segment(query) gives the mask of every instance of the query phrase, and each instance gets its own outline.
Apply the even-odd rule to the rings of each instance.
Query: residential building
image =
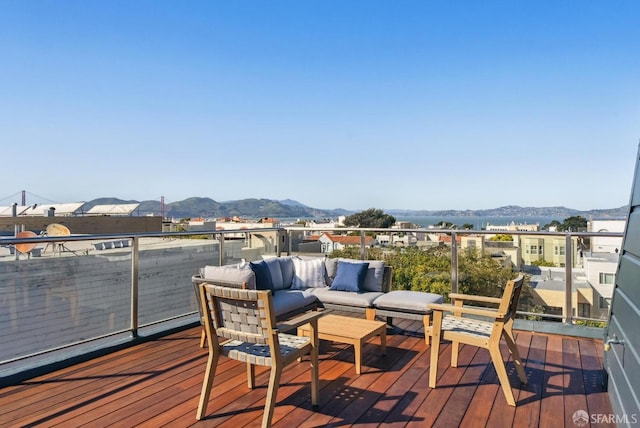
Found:
[[[591,243],[590,247],[592,252],[605,253],[618,253],[622,246],[622,237],[591,237]],[[587,232],[624,232],[626,221],[625,219],[608,219],[604,220],[591,220],[587,222]]]
[[[552,262],[555,266],[562,267],[566,266],[566,239],[563,237],[538,235],[524,235],[520,237],[520,245],[522,249],[522,265],[533,265],[538,261],[543,261]],[[583,247],[579,245],[580,241],[577,237],[572,237],[572,267],[582,267],[582,259]]]
[[[597,253],[587,252],[584,257],[585,275],[588,282],[595,292],[594,305],[598,311],[607,315],[609,311],[614,290],[616,270],[618,265],[619,257],[617,253]]]
[[[490,231],[494,231],[503,233],[507,233],[511,231],[540,231],[539,224],[516,224],[513,220],[510,224],[506,225],[492,225],[487,223],[485,230]]]
[[[561,321],[560,316],[567,316],[563,312],[566,293],[565,269],[561,268],[541,267],[528,267],[526,271],[531,274],[530,284],[535,303],[544,307],[544,314],[558,316],[555,321]],[[605,320],[608,314],[607,310],[598,309],[597,295],[594,289],[587,281],[584,270],[575,268],[572,272],[572,280],[571,303],[573,317],[592,318]]]
[[[321,252],[328,254],[335,250],[342,250],[348,247],[356,247],[360,248],[361,242],[361,236],[332,235],[328,233],[322,233],[317,239],[321,244]],[[365,248],[372,248],[379,245],[377,240],[370,236],[365,236]]]

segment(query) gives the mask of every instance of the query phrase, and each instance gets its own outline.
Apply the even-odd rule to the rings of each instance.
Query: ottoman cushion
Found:
[[[344,305],[347,306],[365,308],[373,306],[373,302],[384,293],[370,292],[353,292],[332,290],[328,287],[323,288],[316,288],[312,290],[313,295],[317,297],[321,303],[326,304]]]
[[[431,303],[442,303],[444,300],[443,296],[431,293],[406,290],[395,290],[384,294],[376,299],[373,303],[374,307],[382,309],[403,312],[410,312],[422,314],[426,314],[432,311],[426,306]]]

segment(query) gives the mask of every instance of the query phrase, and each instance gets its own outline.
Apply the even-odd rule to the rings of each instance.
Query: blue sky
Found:
[[[220,201],[249,198],[292,199],[316,208],[486,209],[512,204],[524,206],[565,206],[576,209],[611,208],[628,204],[640,132],[640,3],[635,1],[198,1],[50,1],[0,0],[0,134],[4,178],[0,193],[0,206],[20,201],[15,195],[26,189],[29,202],[77,202],[102,197],[173,202],[197,195]]]

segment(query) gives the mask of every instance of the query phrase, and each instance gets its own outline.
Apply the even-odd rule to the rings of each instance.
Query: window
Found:
[[[599,297],[599,309],[608,309],[610,304],[611,299],[600,296]]]
[[[476,241],[474,240],[468,240],[467,245],[469,246],[467,247],[475,248],[476,246]]]
[[[560,246],[556,245],[555,247],[554,245],[554,255],[558,256],[564,256],[565,254],[565,246]]]
[[[590,304],[588,303],[578,303],[578,316],[584,318],[590,318]]]
[[[536,245],[532,245],[528,248],[530,249],[530,254],[535,255],[539,254],[538,253],[538,246]]]
[[[600,272],[599,275],[599,284],[612,285],[614,284],[615,274],[611,273]]]
[[[561,322],[562,320],[563,309],[560,307],[549,306],[544,309],[544,314],[550,315],[552,316],[548,317],[543,316],[542,319],[548,321],[557,322]]]

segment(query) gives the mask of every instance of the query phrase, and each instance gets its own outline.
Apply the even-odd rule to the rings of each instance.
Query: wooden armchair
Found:
[[[271,371],[262,423],[262,427],[270,427],[273,414],[281,375],[283,367],[309,352],[311,356],[311,399],[314,406],[318,404],[319,385],[318,378],[318,342],[317,321],[323,312],[309,312],[277,326],[272,306],[271,292],[262,290],[246,290],[219,286],[202,283],[199,287],[206,338],[209,349],[209,355],[197,413],[198,421],[204,417],[214,379],[217,363],[221,355],[247,363],[248,388],[255,388],[255,365],[267,366],[271,367]],[[303,337],[284,333],[307,323],[310,324],[310,337]]]
[[[488,349],[499,378],[507,403],[515,407],[515,401],[499,346],[501,337],[504,338],[514,362],[520,380],[526,384],[527,380],[512,332],[512,327],[524,278],[521,273],[516,279],[507,281],[502,298],[497,298],[459,294],[449,294],[453,304],[432,304],[428,305],[433,311],[433,322],[426,334],[432,337],[429,386],[435,389],[437,375],[440,340],[444,339],[452,341],[451,362],[451,367],[457,367],[458,361],[459,344],[461,343]],[[484,307],[462,306],[465,301],[469,302],[486,303],[498,305],[497,309]]]

